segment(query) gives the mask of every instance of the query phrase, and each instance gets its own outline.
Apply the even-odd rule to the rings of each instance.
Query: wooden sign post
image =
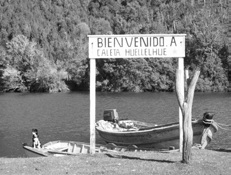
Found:
[[[96,99],[95,95],[96,73],[96,59],[107,58],[179,58],[178,63],[178,69],[184,70],[184,64],[183,57],[185,57],[185,34],[133,34],[131,35],[89,35],[89,47],[90,69],[90,153],[93,154],[95,153],[95,131]],[[180,138],[180,148],[182,148],[182,138],[183,134],[182,123],[182,114],[179,110],[180,134],[179,132]],[[180,78],[180,91],[183,96],[184,93],[184,73]]]
[[[93,154],[95,153],[95,138],[96,140],[95,133],[95,126],[96,102],[96,92],[95,88],[96,76],[96,61],[93,57],[91,60],[90,58],[90,153]]]
[[[178,69],[181,73],[182,72],[179,76],[179,82],[180,86],[178,87],[182,97],[184,98],[184,90],[185,92],[184,85],[184,59],[182,58],[178,58]],[[180,130],[179,137],[179,149],[181,153],[183,149],[183,116],[180,106],[179,108],[179,132]]]

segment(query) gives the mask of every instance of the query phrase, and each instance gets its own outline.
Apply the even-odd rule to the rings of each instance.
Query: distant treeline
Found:
[[[0,91],[14,91],[19,92],[23,91],[38,92],[55,92],[73,90],[89,90],[89,74],[88,41],[87,35],[104,34],[154,34],[165,33],[173,34],[182,33],[187,34],[186,39],[186,49],[185,66],[191,75],[195,69],[199,68],[201,72],[196,89],[198,91],[225,91],[228,85],[227,75],[228,43],[228,39],[226,35],[228,16],[228,8],[226,4],[215,5],[198,6],[189,2],[178,0],[173,1],[165,0],[73,0],[0,0],[0,11],[1,15],[0,30]],[[116,92],[127,91],[139,92],[150,91],[174,91],[175,85],[175,73],[177,65],[177,59],[150,58],[122,59],[98,59],[96,63],[97,65],[97,90],[102,91]]]

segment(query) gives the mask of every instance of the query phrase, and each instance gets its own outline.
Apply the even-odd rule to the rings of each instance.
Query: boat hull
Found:
[[[49,155],[49,153],[45,150],[41,149],[33,148],[29,146],[23,146],[25,153],[27,157],[48,157]]]
[[[25,153],[27,156],[28,157],[40,157],[57,156],[55,157],[62,156],[72,156],[80,154],[86,154],[90,153],[90,145],[82,142],[68,141],[63,141],[59,140],[57,141],[52,141],[47,143],[42,146],[42,148],[35,148],[28,146],[25,144],[23,144],[23,146]],[[108,152],[111,150],[107,150],[103,145],[96,144],[95,152]]]
[[[104,130],[98,127],[96,127],[96,129],[103,140],[104,140],[108,143],[113,143],[117,145],[125,145],[123,146],[135,145],[139,147],[142,147],[156,149],[169,149],[170,147],[174,147],[175,149],[179,148],[179,124],[177,123],[172,123],[174,124],[170,124],[154,127],[149,128],[151,129],[146,129],[135,131],[122,131],[124,132],[116,131],[110,131]],[[201,144],[205,148],[207,145],[211,140],[208,136],[204,136],[202,140],[203,133],[206,133],[205,130],[209,130],[210,135],[216,132],[217,128],[215,124],[211,124],[208,128],[204,125],[202,120],[195,120],[197,121],[192,121],[193,133],[193,143],[197,144]]]

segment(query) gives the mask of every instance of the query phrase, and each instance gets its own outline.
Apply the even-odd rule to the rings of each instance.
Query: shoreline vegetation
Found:
[[[191,76],[195,70],[199,68],[201,72],[195,91],[208,92],[226,91],[228,87],[228,39],[227,35],[228,9],[228,4],[224,3],[220,4],[207,4],[205,5],[183,1],[167,1],[163,0],[155,1],[140,0],[136,1],[120,0],[68,0],[64,1],[58,0],[47,1],[27,0],[17,0],[15,1],[0,1],[1,6],[0,11],[2,15],[0,27],[0,92],[61,92],[70,91],[89,90],[89,80],[88,35],[131,34],[186,34],[186,55],[184,59],[185,69],[189,69],[189,76]],[[170,92],[175,91],[175,76],[177,65],[177,59],[167,58],[143,58],[125,59],[122,58],[118,59],[97,59],[96,63],[97,69],[96,82],[96,87],[97,91],[115,92],[153,92],[166,91]]]
[[[220,175],[230,175],[231,153],[229,152],[223,152],[207,150],[192,149],[192,162],[189,164],[181,164],[181,158],[182,154],[178,152],[163,153],[159,152],[134,152],[114,153],[89,155],[85,154],[76,156],[35,158],[0,158],[0,174],[23,174],[28,175],[35,174],[79,174],[83,175],[104,174],[111,175],[122,174],[126,175],[135,174],[159,174],[186,175],[184,174],[193,175],[201,174],[202,175],[208,174],[213,175],[221,174]]]

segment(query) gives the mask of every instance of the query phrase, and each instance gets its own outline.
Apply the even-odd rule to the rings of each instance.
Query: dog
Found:
[[[32,147],[35,148],[41,148],[41,144],[39,140],[38,131],[37,129],[32,129]]]

